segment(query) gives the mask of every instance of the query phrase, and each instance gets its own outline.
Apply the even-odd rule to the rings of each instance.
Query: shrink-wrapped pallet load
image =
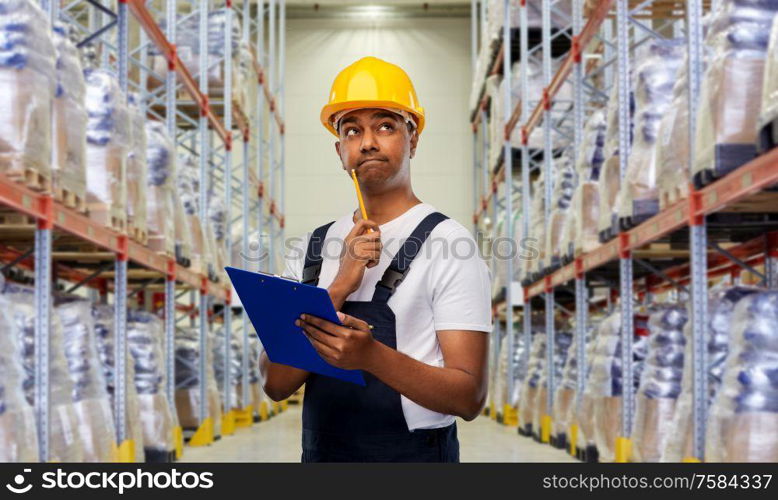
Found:
[[[251,402],[255,415],[255,421],[263,417],[263,410],[262,405],[264,397],[262,386],[261,375],[259,369],[259,362],[262,349],[261,343],[252,328],[249,335],[249,391]]]
[[[96,69],[86,69],[85,73],[86,83],[87,137],[86,164],[87,200],[90,217],[113,229],[125,230],[127,217],[127,159],[130,143],[130,125],[126,94],[122,93],[117,76],[108,70]]]
[[[53,31],[53,39],[57,54],[56,72],[57,78],[56,88],[52,105],[52,116],[51,120],[52,132],[52,183],[55,196],[67,206],[82,211],[86,211],[86,138],[87,116],[85,104],[86,85],[78,51],[69,37],[69,31],[64,24],[55,24]]]
[[[685,362],[684,351],[685,340],[684,327],[687,321],[686,307],[678,305],[658,305],[650,314],[648,326],[650,334],[647,343],[648,349],[636,398],[636,407],[632,433],[632,462],[658,462],[673,430],[673,419],[678,398],[681,392],[681,384]]]
[[[115,348],[114,307],[103,304],[92,304],[91,314],[95,330],[97,353],[101,363],[107,391],[111,401],[111,408],[114,408],[115,384],[116,380],[115,367]],[[127,381],[126,388],[126,413],[127,439],[131,439],[134,444],[134,461],[140,463],[145,461],[143,430],[137,391],[134,383],[135,377],[134,363],[130,362],[126,364],[125,376]]]
[[[769,291],[746,296],[736,304],[732,318],[730,348],[724,367],[722,384],[711,406],[706,439],[706,462],[778,462],[778,436],[775,431],[778,426],[778,378],[775,373],[778,360],[778,291]]]
[[[707,353],[705,372],[707,377],[708,399],[708,408],[720,389],[725,364],[730,347],[730,336],[733,312],[736,305],[742,298],[758,292],[759,288],[736,286],[712,291],[708,303],[708,317],[705,334],[705,342]],[[667,438],[661,458],[662,462],[677,462],[694,455],[692,447],[693,423],[692,413],[693,383],[693,366],[692,359],[694,346],[692,340],[691,322],[687,322],[684,328],[685,341],[684,364],[681,388],[671,426],[671,435]],[[711,422],[717,419],[715,412],[710,412]]]
[[[58,315],[51,315],[51,326],[49,334],[49,408],[50,422],[49,445],[49,462],[81,462],[84,458],[84,449],[82,440],[78,430],[78,417],[73,400],[73,385],[69,376],[68,367],[64,352],[64,342],[61,324]],[[35,319],[36,313],[33,288],[22,285],[6,282],[3,295],[10,304],[10,310],[18,340],[19,353],[24,369],[23,389],[28,404],[34,405],[36,358],[34,338],[35,334]]]
[[[592,366],[588,377],[586,392],[590,394],[593,413],[593,427],[594,437],[600,460],[604,462],[613,462],[616,458],[616,439],[622,437],[622,406],[624,383],[630,383],[636,388],[640,379],[641,366],[645,357],[645,337],[634,341],[632,353],[633,365],[633,378],[630,382],[624,380],[622,368],[621,317],[620,312],[615,312],[603,320],[599,327],[592,353]]]
[[[778,2],[774,0],[724,0],[714,14],[704,44],[712,49],[701,84],[700,101],[707,104],[698,108],[695,144],[695,162],[693,166],[693,182],[699,187],[707,184],[755,158],[759,116],[762,105],[763,80],[770,32],[778,7]]]
[[[175,404],[180,423],[184,431],[191,432],[197,430],[201,423],[200,406],[200,388],[199,367],[201,351],[200,346],[200,333],[199,328],[185,328],[176,332],[175,347],[175,368],[176,384]],[[204,407],[206,411],[206,416],[211,418],[214,426],[214,436],[221,436],[221,412],[219,396],[214,370],[213,345],[213,334],[207,330],[206,335],[205,362],[205,398]]]
[[[541,172],[537,179],[532,182],[531,211],[529,229],[529,238],[526,245],[532,250],[527,256],[528,258],[523,261],[523,267],[521,274],[523,284],[527,285],[535,281],[542,268],[545,256],[545,217],[544,212],[545,208],[544,183],[545,183],[544,174]]]
[[[40,190],[49,189],[51,177],[51,107],[56,85],[55,61],[56,57],[47,16],[33,0],[0,0],[0,115],[4,118],[0,123],[0,172],[22,180],[30,187]]]
[[[546,230],[545,249],[545,267],[555,269],[562,265],[564,259],[572,252],[572,248],[563,247],[564,237],[573,197],[578,181],[578,177],[572,162],[566,155],[555,160],[555,172],[554,191],[552,195],[552,203],[548,226]]]
[[[23,387],[26,376],[24,367],[21,361],[19,342],[20,338],[15,320],[11,302],[4,294],[0,293],[0,462],[33,462],[38,460],[38,445],[33,406],[27,401]],[[6,286],[0,274],[0,292]]]
[[[78,419],[78,432],[83,446],[84,462],[108,462],[116,460],[115,451],[116,432],[114,425],[111,400],[106,389],[106,383],[97,350],[97,343],[91,303],[82,299],[67,299],[54,309],[62,326],[65,356],[68,370],[73,389],[72,394],[74,406]]]
[[[557,381],[554,399],[553,411],[554,415],[552,433],[552,438],[559,448],[568,447],[573,436],[570,435],[570,430],[573,425],[578,426],[576,415],[577,390],[578,374],[580,369],[577,348],[578,339],[573,336],[567,354],[564,366]],[[589,346],[592,329],[588,327],[584,341],[584,349]]]
[[[577,425],[579,430],[576,444],[576,448],[582,450],[586,453],[586,461],[591,462],[597,461],[596,445],[594,427],[594,404],[596,393],[588,383],[592,368],[600,330],[600,323],[592,326],[591,339],[587,344],[585,352],[586,360],[586,365],[584,375],[584,390],[574,410],[573,420]]]
[[[225,413],[233,409],[241,410],[240,399],[238,388],[242,378],[242,343],[239,342],[238,331],[233,331],[229,343],[230,355],[229,364],[227,364],[225,370],[225,342],[226,332],[223,326],[216,329],[214,333],[213,354],[215,378],[221,401],[221,407]],[[224,391],[225,377],[228,379],[230,406],[226,405],[227,398]]]
[[[545,353],[546,345],[546,332],[533,330],[533,334],[530,349],[529,361],[526,370],[526,375],[523,381],[521,388],[519,401],[518,422],[520,432],[527,435],[538,434],[541,430],[533,427],[533,418],[539,390],[539,383],[542,372],[545,368],[546,364],[546,357]]]
[[[149,247],[156,251],[164,253],[171,256],[175,254],[175,207],[176,155],[173,144],[163,123],[158,121],[148,121],[145,126],[147,150],[146,151],[148,182],[147,189],[147,215],[148,241]]]
[[[533,415],[533,430],[542,430],[542,423],[545,416],[552,416],[548,406],[549,393],[551,393],[552,405],[558,380],[562,377],[562,373],[572,341],[573,335],[567,330],[556,329],[554,337],[553,364],[554,385],[549,387],[547,364],[541,372],[538,382],[539,389],[536,396]],[[549,438],[553,437],[553,418],[551,422],[551,427],[548,428]]]
[[[202,273],[206,272],[206,265],[211,259],[205,240],[203,226],[199,216],[199,171],[192,156],[183,152],[179,157],[176,182],[177,198],[182,208],[183,222],[183,228],[187,233],[190,246],[190,267],[195,272]]]
[[[681,64],[685,43],[683,39],[657,39],[649,43],[645,55],[640,60],[635,70],[636,79],[634,92],[636,109],[633,120],[635,128],[634,142],[630,150],[627,169],[620,188],[618,214],[622,227],[627,228],[638,224],[659,212],[658,203],[657,173],[659,168],[658,159],[658,141],[660,122],[664,114],[668,112],[671,103],[673,86],[677,72]]]
[[[207,30],[206,37],[208,66],[207,67],[209,94],[223,94],[223,88],[226,81],[224,60],[226,36],[227,8],[224,7],[207,12]],[[176,20],[177,25],[175,43],[178,56],[194,77],[199,80],[200,68],[200,37],[199,30],[200,16],[198,12],[194,12]],[[149,48],[149,53],[152,57],[151,65],[153,70],[149,77],[149,86],[153,88],[161,84],[156,76],[165,76],[169,69],[167,61],[157,48],[153,46]],[[233,89],[237,81],[238,51],[241,38],[241,25],[239,17],[233,14],[232,19],[232,43],[233,65],[232,77]],[[168,19],[162,19],[159,26],[164,32]]]
[[[225,201],[221,196],[212,191],[208,197],[208,219],[206,222],[206,235],[210,234],[210,241],[212,245],[212,271],[216,277],[224,276],[224,268],[226,261],[226,254],[227,250],[226,243],[228,227],[228,216]]]
[[[778,145],[778,19],[774,19],[771,31],[763,80],[762,99],[758,121],[758,152],[763,153]]]
[[[572,207],[567,220],[563,247],[568,248],[572,245],[574,255],[579,255],[590,251],[600,245],[597,228],[599,211],[599,197],[598,182],[602,165],[604,160],[603,153],[606,126],[604,112],[597,109],[590,117],[585,126],[583,137],[583,144],[576,161],[576,170],[578,181],[574,195],[571,203]]]
[[[142,425],[145,457],[147,462],[169,462],[175,451],[174,434],[175,421],[166,393],[165,363],[163,354],[162,341],[164,334],[162,321],[154,315],[145,311],[129,310],[127,316],[127,341],[135,371],[134,380],[137,392]]]
[[[140,98],[135,94],[129,94],[128,101],[130,146],[127,161],[127,211],[129,235],[140,243],[145,244],[147,240],[147,198],[148,170],[146,157],[147,151],[145,125],[145,117],[142,112]]]
[[[688,89],[687,69],[685,59],[678,72],[673,89],[672,101],[661,120],[659,131],[657,184],[659,191],[659,206],[660,210],[665,208],[684,198],[688,195],[689,176],[689,128]]]

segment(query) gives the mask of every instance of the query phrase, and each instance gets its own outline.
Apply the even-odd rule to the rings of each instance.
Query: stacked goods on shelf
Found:
[[[733,311],[729,353],[724,367],[721,387],[711,406],[706,439],[706,461],[719,462],[778,462],[778,437],[775,432],[778,422],[778,379],[775,366],[778,362],[778,292],[770,291],[748,295],[738,302]]]
[[[540,271],[545,252],[545,217],[544,174],[542,171],[539,176],[532,182],[531,191],[532,195],[531,200],[531,213],[529,227],[529,236],[528,245],[535,251],[530,254],[527,259],[522,260],[522,267],[520,273],[522,280],[521,282],[526,286],[534,282]]]
[[[106,384],[106,389],[111,401],[111,407],[114,408],[115,383],[116,379],[115,372],[115,346],[114,307],[103,304],[93,304],[91,312],[95,330],[97,352],[101,363]],[[125,388],[126,394],[126,420],[127,438],[134,442],[134,459],[137,464],[145,461],[144,446],[144,433],[142,425],[138,395],[134,381],[135,377],[134,363],[126,362],[125,379],[127,383]]]
[[[657,180],[658,160],[658,141],[660,121],[667,112],[671,102],[673,86],[677,72],[682,62],[685,43],[683,39],[655,39],[648,44],[646,56],[642,57],[635,71],[635,107],[633,122],[636,134],[630,152],[627,169],[620,187],[618,213],[621,229],[627,229],[644,221],[659,212]]]
[[[585,383],[583,392],[574,411],[573,421],[578,425],[579,431],[577,438],[576,448],[586,451],[586,460],[592,462],[597,460],[595,435],[594,406],[596,398],[596,394],[589,383],[595,355],[595,350],[598,344],[598,340],[602,322],[592,325],[592,329],[591,338],[587,344],[585,353],[586,359],[586,370],[584,374]]]
[[[511,253],[521,249],[522,236],[521,217],[521,212],[520,208],[516,208],[512,213],[511,221],[513,232],[513,239],[508,239],[508,227],[504,215],[499,218],[496,226],[497,238],[494,242],[492,248],[495,255],[495,266],[493,280],[493,297],[497,300],[505,298],[504,291],[505,287],[509,286],[510,280],[508,276],[508,261],[512,258],[517,265],[519,261]],[[519,192],[514,191],[513,196],[513,207],[520,207],[521,205]],[[514,268],[514,276],[516,273],[516,268]]]
[[[175,446],[173,435],[175,424],[170,403],[165,392],[166,382],[162,341],[164,334],[163,322],[154,315],[145,311],[129,310],[127,316],[127,341],[134,365],[134,381],[137,392],[143,433],[144,454],[147,462],[168,462],[174,454]]]
[[[492,0],[487,3],[487,18],[488,28],[481,31],[481,39],[480,48],[474,71],[474,78],[469,103],[469,108],[472,112],[476,112],[481,96],[481,92],[485,79],[487,79],[494,58],[497,54],[496,52],[499,41],[502,36],[502,32],[504,9],[502,0]],[[512,17],[511,22],[512,27],[519,27],[519,11],[513,4],[511,10]],[[515,2],[511,0],[512,4]]]
[[[145,126],[146,140],[146,154],[148,173],[147,200],[147,214],[148,246],[154,250],[171,256],[175,254],[175,191],[174,182],[176,178],[176,158],[173,144],[163,123],[158,121],[148,121]]]
[[[129,236],[144,245],[147,241],[147,198],[148,170],[146,158],[147,151],[145,125],[145,117],[141,109],[140,98],[135,94],[129,94],[128,99],[128,108],[130,125],[129,129],[130,145],[127,161],[127,213]]]
[[[778,145],[778,21],[774,21],[771,32],[768,48],[763,80],[762,99],[758,121],[758,152],[763,153]]]
[[[533,414],[533,429],[542,429],[542,420],[544,416],[551,416],[548,405],[548,396],[550,391],[552,399],[556,394],[556,385],[549,387],[548,380],[548,370],[544,369],[540,375],[538,383],[539,389],[534,403]],[[568,329],[563,330],[557,329],[554,336],[553,365],[554,382],[559,381],[562,376],[562,372],[565,365],[568,353],[573,340],[573,336]],[[549,427],[548,432],[552,433],[552,428]],[[550,439],[552,434],[548,434]]]
[[[533,423],[534,407],[537,401],[537,397],[539,390],[539,381],[542,373],[545,369],[546,363],[546,336],[545,332],[535,328],[533,323],[533,332],[530,350],[529,361],[526,368],[526,374],[520,390],[518,420],[519,432],[529,436],[534,432],[538,433],[539,429],[533,428]]]
[[[757,293],[759,289],[750,287],[736,286],[711,291],[708,307],[708,321],[706,328],[707,365],[705,371],[707,378],[708,408],[721,388],[724,368],[729,351],[733,312],[737,303],[745,297]],[[693,394],[693,366],[692,362],[693,348],[691,322],[687,322],[684,329],[686,343],[684,356],[685,362],[683,370],[681,392],[678,398],[671,428],[671,435],[667,438],[661,459],[664,462],[679,462],[684,458],[693,456],[692,442],[693,430],[692,406]],[[718,420],[714,412],[709,413],[710,422]]]
[[[248,359],[249,371],[248,369],[249,396],[252,408],[255,415],[255,420],[262,417],[263,409],[262,411],[263,392],[261,386],[261,378],[259,370],[259,363],[262,347],[256,334],[253,329],[249,326],[248,345],[249,343]]]
[[[598,182],[603,161],[603,149],[605,138],[605,116],[603,110],[596,110],[590,117],[585,126],[583,137],[583,145],[576,161],[576,169],[578,181],[573,199],[564,239],[562,245],[564,249],[572,246],[574,255],[590,252],[600,244],[597,229],[599,210],[599,197]]]
[[[203,227],[199,215],[199,172],[194,159],[191,155],[182,152],[179,156],[176,185],[179,203],[182,208],[183,221],[182,228],[188,235],[190,244],[190,267],[195,272],[201,273],[205,272],[205,264],[210,261],[210,254],[204,238]]]
[[[216,95],[222,94],[225,82],[225,76],[223,60],[226,46],[225,39],[227,16],[227,7],[207,12],[207,51],[208,65],[207,69],[209,94]],[[195,79],[199,79],[200,67],[200,43],[199,30],[200,16],[199,11],[179,19],[177,23],[175,44],[177,53],[181,61]],[[153,70],[150,75],[148,84],[151,89],[160,85],[165,81],[160,82],[157,77],[164,77],[169,70],[168,62],[155,46],[150,46],[149,53],[152,57],[151,66]],[[232,52],[234,61],[232,75],[233,94],[238,81],[237,74],[237,58],[241,37],[241,25],[237,15],[232,15]],[[165,31],[168,20],[164,19],[160,23],[160,28]],[[218,64],[213,63],[220,60]]]
[[[215,336],[213,346],[213,352],[215,379],[221,398],[223,413],[235,409],[240,409],[240,398],[238,390],[241,381],[242,365],[242,344],[239,336],[236,330],[232,332],[229,345],[230,353],[230,361],[225,370],[225,344],[226,330],[223,326],[215,329]],[[225,376],[228,377],[230,394],[229,393],[230,407],[228,408],[225,403],[227,398],[224,392],[224,386]]]
[[[599,175],[598,190],[599,208],[597,229],[600,242],[607,242],[617,234],[614,230],[616,225],[617,209],[620,205],[618,197],[621,185],[619,151],[619,116],[618,81],[613,85],[607,109],[605,142],[603,152],[604,162]],[[630,91],[630,118],[631,118],[634,110],[634,102]],[[630,141],[632,137],[632,118],[630,120]]]
[[[127,217],[127,189],[126,176],[127,158],[130,142],[130,123],[125,94],[120,89],[118,80],[114,74],[106,70],[88,68],[85,72],[86,82],[87,137],[86,164],[87,200],[90,217],[108,227],[121,231],[125,230]]]
[[[79,53],[74,44],[69,38],[66,26],[58,23],[53,29],[55,46],[57,53],[57,84],[52,107],[52,182],[55,198],[62,202],[67,206],[83,212],[86,208],[86,131],[87,115],[85,107],[86,86]]]
[[[714,13],[704,44],[712,49],[702,83],[700,101],[709,104],[698,109],[695,145],[695,162],[693,166],[693,181],[697,187],[707,184],[748,162],[756,156],[757,129],[762,99],[763,78],[770,30],[778,8],[778,2],[771,0],[724,0]]]
[[[499,162],[502,157],[504,140],[504,135],[501,131],[504,124],[503,119],[504,114],[503,105],[503,94],[504,92],[503,79],[501,75],[492,75],[487,78],[485,85],[485,95],[489,100],[489,113],[488,130],[489,144],[488,149],[487,168],[493,170],[497,167]]]
[[[55,462],[82,462],[84,457],[82,437],[79,431],[78,418],[73,399],[74,389],[69,375],[67,362],[65,358],[63,333],[58,314],[52,314],[51,319],[51,327],[49,333],[49,408],[50,422],[49,445],[49,460]],[[34,405],[36,358],[34,337],[36,311],[34,299],[34,288],[6,282],[3,294],[10,305],[10,310],[13,316],[14,330],[18,339],[19,353],[25,372],[23,387],[28,404]]]
[[[0,114],[4,117],[0,126],[0,172],[21,180],[33,189],[50,190],[51,168],[51,106],[55,88],[55,65],[56,55],[46,14],[32,0],[0,0],[0,90]]]
[[[237,80],[234,84],[233,101],[244,113],[249,114],[256,108],[256,100],[257,92],[252,90],[258,79],[253,62],[254,61],[250,46],[241,42],[237,56],[237,65],[236,70],[237,76]]]
[[[552,433],[552,439],[560,448],[567,447],[573,437],[569,433],[572,425],[578,425],[576,417],[577,383],[579,364],[576,344],[578,340],[574,338],[567,352],[566,360],[560,376],[557,380],[557,386],[554,396],[553,410],[554,414]],[[593,330],[590,326],[587,330],[584,342],[587,349],[590,344],[591,334]]]
[[[658,161],[657,181],[659,193],[659,206],[661,210],[688,196],[689,172],[689,122],[688,93],[688,66],[685,59],[677,73],[672,93],[672,100],[661,120],[659,128]]]
[[[218,281],[218,277],[223,276],[226,259],[226,238],[228,227],[228,217],[227,210],[224,199],[213,191],[208,196],[208,220],[206,231],[206,235],[211,243],[213,260],[209,264],[212,269],[209,269],[209,274],[213,279]]]
[[[621,312],[615,312],[605,318],[599,327],[591,358],[592,365],[587,381],[587,392],[591,398],[594,438],[601,462],[614,462],[616,438],[621,436],[622,404],[623,387],[625,383],[631,383],[636,387],[640,377],[641,367],[644,357],[645,343],[642,339],[633,343],[633,380],[627,381],[623,380],[621,333]]]
[[[648,321],[649,335],[647,342],[648,349],[636,398],[635,418],[632,431],[632,461],[643,462],[658,462],[668,440],[672,433],[673,418],[677,400],[681,392],[681,384],[684,367],[684,326],[687,321],[686,307],[678,305],[656,305],[651,312]]]
[[[175,375],[176,381],[175,404],[180,423],[184,431],[191,432],[197,430],[201,423],[199,412],[200,394],[199,366],[201,353],[200,346],[199,328],[186,328],[177,331],[175,339]],[[213,336],[208,329],[206,332],[205,379],[206,399],[205,404],[206,416],[212,419],[215,435],[221,435],[221,415],[218,390],[215,377],[213,358]]]
[[[561,157],[555,159],[555,171],[554,191],[552,197],[552,202],[548,225],[546,230],[545,249],[546,260],[544,268],[558,269],[566,259],[572,252],[563,246],[564,238],[564,231],[569,217],[572,200],[578,181],[578,177],[572,161],[566,154]]]
[[[88,462],[109,462],[115,460],[115,430],[111,402],[106,387],[106,383],[97,351],[97,343],[91,303],[82,299],[66,299],[54,309],[61,324],[64,340],[64,350],[68,370],[73,389],[72,395],[75,411],[78,418],[78,433],[81,437],[84,452],[83,459]]]
[[[13,305],[4,294],[0,294],[0,462],[32,462],[37,460],[37,436],[33,408],[26,398],[23,388],[23,382],[25,378],[25,370],[20,358],[19,337],[14,319]],[[0,291],[6,286],[0,274]]]

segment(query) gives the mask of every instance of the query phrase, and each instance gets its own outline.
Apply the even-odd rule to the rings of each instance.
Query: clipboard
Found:
[[[232,267],[225,267],[244,308],[250,319],[271,361],[364,386],[366,385],[361,370],[346,370],[332,366],[321,358],[300,327],[293,323],[304,313],[313,315],[341,325],[326,289],[301,283],[294,280],[263,273],[252,272]]]

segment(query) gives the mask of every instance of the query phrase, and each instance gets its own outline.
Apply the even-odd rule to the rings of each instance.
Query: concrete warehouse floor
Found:
[[[301,431],[301,406],[290,405],[288,410],[266,422],[258,423],[247,429],[237,429],[234,435],[225,437],[208,447],[194,448],[185,446],[181,462],[299,462],[301,453],[300,435]],[[460,457],[462,462],[571,462],[575,460],[560,450],[539,444],[530,439],[518,436],[515,428],[509,428],[498,424],[487,417],[482,416],[471,422],[458,421],[458,429],[460,444]]]

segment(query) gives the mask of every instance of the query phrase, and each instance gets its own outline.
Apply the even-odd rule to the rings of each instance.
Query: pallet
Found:
[[[65,188],[58,187],[54,189],[54,199],[66,207],[74,210],[80,213],[87,213],[87,205],[84,197]]]
[[[754,159],[757,155],[756,144],[751,144],[729,143],[727,144],[716,144],[714,147],[714,156],[713,165],[695,171],[692,177],[692,181],[696,189],[698,190],[712,183]]]
[[[126,214],[123,214],[112,206],[101,203],[92,203],[88,205],[88,212],[89,218],[117,232],[124,233],[127,228]]]
[[[0,214],[0,226],[36,226],[36,220],[34,217],[21,213],[13,211],[2,211]]]
[[[175,250],[169,239],[165,236],[154,234],[148,234],[146,244],[148,248],[158,253],[167,257],[171,257],[175,255]]]
[[[659,197],[659,205],[661,211],[673,205],[679,201],[686,198],[688,195],[688,186],[672,185],[670,186],[660,188]]]
[[[148,240],[148,232],[143,228],[136,227],[131,221],[128,225],[128,235],[132,240],[137,242],[143,245],[146,245]]]
[[[23,184],[28,188],[34,191],[49,193],[51,192],[51,180],[50,176],[44,174],[32,167],[26,166],[21,171],[13,169],[5,173],[8,177],[16,182]]]

